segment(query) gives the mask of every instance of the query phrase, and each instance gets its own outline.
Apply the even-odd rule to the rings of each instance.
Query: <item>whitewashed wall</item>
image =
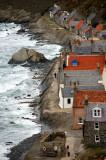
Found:
[[[64,98],[64,103],[63,107],[66,108],[72,108],[73,104],[73,97],[67,97],[69,98]],[[67,99],[71,99],[71,103],[69,104],[67,103]]]

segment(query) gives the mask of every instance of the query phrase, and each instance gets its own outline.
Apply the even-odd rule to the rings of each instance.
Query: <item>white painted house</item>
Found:
[[[60,108],[64,109],[65,108],[72,108],[73,104],[73,92],[74,92],[72,87],[64,87],[64,84],[60,84],[59,97],[59,104]]]

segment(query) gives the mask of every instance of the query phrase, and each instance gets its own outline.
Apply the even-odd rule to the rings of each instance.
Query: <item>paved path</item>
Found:
[[[70,151],[70,157],[67,157],[67,154],[66,157],[60,159],[63,160],[73,160],[74,158],[74,153],[75,153],[83,151],[83,144],[81,144],[82,134],[82,130],[70,130],[72,131],[68,134],[67,135],[66,142],[66,146],[69,145]]]

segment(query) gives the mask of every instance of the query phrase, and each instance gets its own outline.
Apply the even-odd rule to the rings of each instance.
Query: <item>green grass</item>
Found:
[[[85,152],[81,157],[81,160],[93,160],[95,158],[100,158],[100,157],[102,154],[102,152],[104,156],[105,155],[106,157],[106,148],[104,147],[97,147],[99,146],[92,147],[88,147],[90,146],[86,147]]]

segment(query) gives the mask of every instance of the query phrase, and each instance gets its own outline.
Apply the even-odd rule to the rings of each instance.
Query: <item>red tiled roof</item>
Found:
[[[97,63],[99,63],[100,67],[100,72],[102,75],[105,63],[105,55],[79,55],[81,56],[75,55],[71,55],[69,59],[68,60],[68,66],[64,69],[67,70],[96,70],[97,68]],[[78,60],[78,66],[72,66],[71,63],[75,58],[77,62]]]
[[[87,27],[83,32],[86,33],[91,27],[91,25]]]
[[[94,36],[96,33],[96,32],[100,31],[103,27],[102,23],[101,25],[100,23],[95,29],[93,32]]]
[[[75,27],[76,29],[80,29],[84,22],[82,19]]]
[[[88,103],[95,103],[99,102],[106,103],[106,91],[77,91],[77,93],[74,98],[75,98],[74,108],[75,107],[84,107],[84,102],[86,94],[88,98]]]

